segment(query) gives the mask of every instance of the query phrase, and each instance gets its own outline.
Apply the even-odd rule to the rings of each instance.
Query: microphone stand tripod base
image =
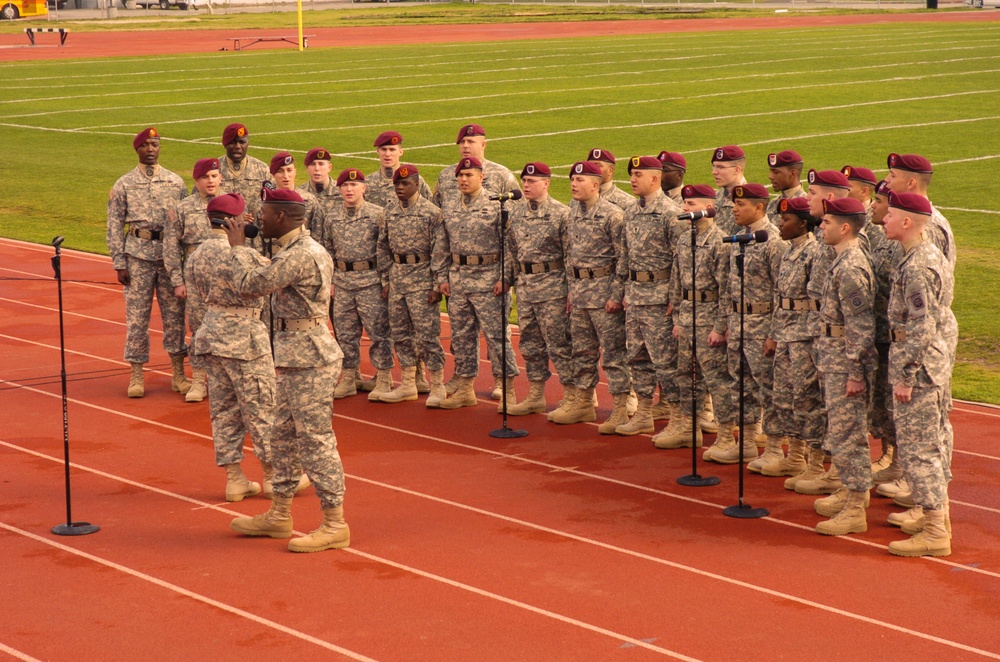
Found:
[[[63,536],[78,536],[91,534],[99,531],[101,527],[85,522],[72,522],[74,523],[61,524],[54,527],[50,530],[53,534]]]
[[[495,438],[518,438],[527,436],[528,434],[527,430],[521,429],[510,429],[505,427],[503,428],[494,430],[489,433],[489,436]]]
[[[744,519],[762,518],[769,515],[769,511],[765,508],[752,508],[750,505],[742,503],[728,507],[723,510],[724,515],[735,518]]]
[[[704,487],[716,485],[720,483],[720,478],[713,476],[701,476],[698,474],[692,474],[679,477],[675,480],[680,485],[696,487]]]

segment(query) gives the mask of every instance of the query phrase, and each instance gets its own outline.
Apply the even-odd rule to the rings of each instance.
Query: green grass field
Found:
[[[47,243],[56,234],[66,235],[66,246],[103,253],[106,194],[116,178],[135,165],[131,136],[151,124],[164,135],[161,164],[189,179],[194,160],[224,153],[218,141],[224,124],[239,119],[251,128],[252,153],[265,160],[282,148],[300,155],[315,145],[336,153],[335,172],[349,165],[374,170],[373,137],[388,127],[406,135],[406,155],[433,183],[440,168],[457,160],[453,142],[458,128],[469,120],[484,123],[489,134],[488,157],[516,169],[529,160],[545,160],[561,175],[552,183],[555,196],[568,199],[567,167],[597,145],[624,157],[669,149],[689,157],[688,183],[710,182],[709,154],[718,144],[739,143],[749,152],[748,179],[766,183],[766,154],[790,147],[805,155],[806,167],[837,168],[845,164],[868,166],[883,175],[888,152],[921,152],[936,164],[931,198],[950,217],[959,247],[955,309],[961,328],[955,397],[1000,403],[1000,253],[993,223],[1000,219],[995,170],[1000,154],[1000,26],[983,22],[651,35],[610,38],[453,45],[230,52],[196,56],[138,57],[0,65],[0,140],[6,204],[0,210],[0,235]]]

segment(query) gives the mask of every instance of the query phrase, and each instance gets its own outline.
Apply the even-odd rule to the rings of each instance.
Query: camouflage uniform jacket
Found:
[[[875,282],[874,304],[875,318],[875,343],[880,344],[889,343],[889,333],[890,329],[888,315],[889,299],[893,275],[903,255],[901,244],[896,241],[885,239],[876,245],[870,256],[870,261]]]
[[[876,225],[871,221],[872,213],[872,209],[870,205],[867,211],[866,222],[858,234],[859,244],[870,260],[875,249],[885,240],[884,231],[881,226]]]
[[[487,195],[501,195],[516,190],[520,190],[517,180],[511,171],[504,166],[485,159],[482,160],[484,177],[482,187]],[[457,178],[455,174],[457,163],[442,170],[438,178],[431,201],[444,211],[446,204],[458,202],[462,196],[458,186]]]
[[[807,288],[809,298],[819,301],[822,307],[823,297],[831,266],[836,254],[832,246],[826,245],[820,232],[817,238],[819,250],[814,260],[812,272]],[[821,327],[821,315],[815,315],[810,318],[813,322],[812,327],[813,335],[818,336],[822,335],[823,331]]]
[[[321,234],[325,220],[331,211],[341,200],[339,189],[334,180],[329,180],[320,191],[313,181],[309,180],[295,189],[305,198],[308,193],[315,201],[316,209],[310,210],[307,206],[307,225],[310,232],[316,240],[322,243]],[[309,225],[310,220],[313,225]]]
[[[628,193],[619,188],[612,182],[607,182],[600,185],[600,196],[620,208],[624,211],[630,203],[635,202],[636,198]]]
[[[390,264],[389,281],[392,291],[400,293],[429,292],[439,283],[447,280],[447,268],[446,251],[440,246],[444,240],[440,209],[427,199],[418,194],[410,200],[396,203],[385,210],[384,220],[380,225],[377,262]],[[395,263],[394,255],[420,255],[428,257],[417,264]]]
[[[333,279],[334,287],[352,290],[365,288],[375,284],[387,285],[390,261],[378,259],[379,230],[384,223],[385,213],[383,207],[363,201],[357,208],[349,208],[342,202],[334,206],[327,215],[322,226],[320,237],[315,237],[327,250],[334,261],[335,269]],[[366,262],[373,262],[375,267],[364,270],[341,270],[337,268],[337,262]]]
[[[691,230],[684,232],[680,237],[676,246],[675,261],[670,283],[671,300],[674,304],[674,323],[689,331],[692,326],[692,302],[684,298],[684,290],[700,292],[714,292],[718,295],[711,301],[698,300],[696,304],[697,323],[700,328],[708,328],[722,335],[728,330],[728,321],[731,308],[729,292],[730,247],[722,243],[723,233],[709,218],[697,222],[697,233],[695,239],[695,280],[692,284]]]
[[[243,160],[243,166],[238,172],[234,169],[231,161],[224,154],[219,160],[222,179],[219,194],[238,193],[244,198],[247,212],[257,219],[261,205],[261,189],[264,182],[273,182],[268,164],[247,154]]]
[[[254,297],[272,293],[271,308],[274,317],[287,320],[308,319],[323,320],[320,324],[307,331],[278,330],[274,337],[274,363],[276,367],[297,368],[313,368],[332,364],[342,359],[343,353],[331,334],[326,322],[329,313],[333,266],[329,253],[308,234],[297,229],[274,241],[278,251],[270,261],[251,248],[243,246],[233,247],[231,251],[234,283],[238,292],[245,296]]]
[[[210,231],[209,237],[187,258],[187,270],[191,287],[195,288],[205,304],[206,309],[202,322],[192,342],[195,354],[200,355],[210,354],[221,357],[243,360],[252,360],[270,353],[271,348],[268,330],[259,317],[247,317],[216,309],[218,307],[262,308],[264,301],[262,297],[244,297],[237,292],[234,284],[230,248],[224,229]]]
[[[716,200],[714,206],[716,210],[715,223],[726,236],[732,235],[740,231],[736,226],[733,209],[734,206],[731,195],[731,188],[747,183],[746,179],[741,177],[739,181],[729,188],[721,188],[716,191]]]
[[[568,292],[566,280],[565,257],[565,247],[567,243],[567,221],[571,212],[568,206],[549,196],[542,202],[524,200],[513,205],[510,212],[508,234],[509,256],[516,278],[517,297],[519,301],[537,303],[553,300],[565,300]],[[541,273],[524,274],[520,263],[536,263],[561,262],[564,267]]]
[[[566,265],[568,287],[572,306],[582,308],[603,308],[608,300],[618,303],[623,301],[625,284],[616,271],[617,263],[621,256],[624,219],[622,210],[602,197],[595,204],[579,203],[571,211],[567,224]],[[611,270],[608,275],[597,278],[575,278],[573,268],[599,269],[604,268]]]
[[[781,299],[790,299],[797,302],[804,301],[810,306],[814,300],[808,296],[808,284],[815,271],[815,260],[821,249],[814,235],[807,231],[804,235],[789,242],[789,250],[782,256],[774,291],[771,330],[770,338],[776,342],[790,342],[812,340],[816,326],[814,319],[818,317],[818,312],[812,309],[804,310],[790,310],[782,308]]]
[[[659,189],[649,199],[633,200],[623,212],[622,253],[617,265],[618,278],[625,283],[625,302],[629,305],[666,305],[669,301],[669,283],[677,242],[681,234],[689,225],[677,220],[677,215],[682,209]],[[666,272],[663,279],[647,281],[632,280],[630,274],[634,272]]]
[[[394,170],[386,168],[381,168],[365,177],[366,187],[365,201],[387,208],[395,204],[397,199],[392,178]],[[432,196],[431,190],[422,176],[418,175],[420,195],[429,200]]]
[[[682,194],[683,186],[679,186],[674,188],[667,191],[666,194],[667,196],[681,207],[683,207],[683,198]]]
[[[848,247],[835,257],[831,265],[821,304],[821,332],[815,343],[818,355],[817,368],[824,373],[846,373],[851,380],[862,381],[869,370],[875,367],[876,355],[874,347],[874,279],[868,260],[858,245]],[[832,338],[827,332],[827,327],[842,327],[842,334]]]
[[[739,228],[751,233],[764,229],[770,238],[765,243],[751,243],[746,245],[744,268],[745,273],[744,286],[745,304],[773,306],[774,289],[783,255],[787,251],[789,244],[780,238],[779,231],[765,217],[745,228]],[[739,320],[739,312],[734,308],[740,303],[740,276],[736,260],[740,252],[740,245],[733,243],[730,248],[729,293],[730,300],[727,304],[731,312],[731,329],[730,338],[738,338]],[[746,314],[744,321],[745,335],[749,338],[763,338],[770,337],[772,311],[764,314]]]
[[[780,202],[784,199],[789,199],[805,197],[806,194],[802,186],[799,185],[794,188],[782,191],[776,196],[770,199],[766,209],[766,213],[771,223],[777,227],[780,227],[781,215],[779,209]]]
[[[947,219],[932,204],[932,215],[930,221],[927,225],[925,230],[933,242],[942,253],[953,271],[956,263],[957,255],[956,243],[952,229]]]
[[[500,249],[500,203],[489,199],[490,193],[483,187],[475,196],[462,195],[459,200],[446,204],[441,213],[441,224],[444,229],[444,238],[438,249],[446,254],[449,266],[447,277],[453,292],[490,292],[500,277],[499,253]],[[487,264],[461,265],[451,255],[472,256],[497,255],[497,261]],[[506,259],[504,278],[505,283],[511,284],[513,280],[512,260]]]
[[[188,250],[193,250],[209,236],[211,225],[206,214],[208,199],[204,198],[197,192],[185,198],[173,209],[169,212],[163,240],[163,260],[170,278],[171,287],[185,286],[183,267]]]
[[[144,239],[136,236],[130,231],[137,230],[163,231],[168,220],[168,213],[188,193],[183,181],[178,175],[158,165],[151,177],[146,175],[146,166],[139,165],[116,181],[110,192],[107,211],[107,243],[114,269],[127,269],[126,255],[153,262],[162,260],[162,241]]]
[[[924,240],[906,252],[894,274],[889,303],[889,321],[894,332],[905,331],[906,339],[891,343],[889,358],[889,384],[924,387],[932,385],[941,386],[947,384],[951,376],[950,352],[941,327],[946,321],[946,305],[943,298],[953,289],[951,272],[946,259],[934,244]]]

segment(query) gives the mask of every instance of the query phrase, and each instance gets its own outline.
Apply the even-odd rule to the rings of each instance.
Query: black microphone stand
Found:
[[[502,379],[501,392],[502,428],[490,431],[489,436],[496,438],[516,438],[528,436],[527,430],[521,429],[508,429],[507,397],[507,351],[509,322],[506,307],[508,292],[502,292],[498,298],[501,318],[501,329],[503,333],[501,355],[501,369]],[[499,262],[500,270],[500,282],[504,284],[506,252],[506,235],[509,213],[505,205],[506,197],[500,197],[500,229],[499,233],[500,245],[500,258]]]
[[[698,370],[697,355],[697,329],[696,306],[697,297],[696,260],[697,232],[696,221],[692,218],[691,225],[691,262],[692,284],[691,291],[692,315],[691,338],[692,349],[691,368],[691,384],[692,460],[692,467],[691,474],[677,478],[676,482],[680,485],[702,487],[719,484],[720,478],[713,476],[699,476],[697,469],[697,428],[698,424],[697,405],[697,374]]]
[[[84,522],[73,522],[72,517],[69,443],[67,380],[65,353],[61,263],[61,244],[64,240],[63,236],[58,236],[53,239],[52,244],[55,248],[55,255],[51,258],[51,262],[57,282],[59,315],[61,370],[62,402],[66,509],[66,523],[55,526],[51,529],[53,534],[64,536],[75,536],[91,534],[100,530],[99,526]]]

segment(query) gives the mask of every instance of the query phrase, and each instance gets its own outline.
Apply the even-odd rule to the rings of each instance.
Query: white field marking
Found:
[[[3,237],[0,237],[0,243],[5,244],[9,244],[21,249],[39,252],[44,252],[51,255],[54,250],[50,245],[31,242]],[[110,263],[110,258],[107,256],[75,249],[67,248],[62,248],[62,255],[72,254],[73,258],[77,259],[101,262],[106,263]]]
[[[7,654],[17,659],[27,662],[43,662],[40,660],[30,656],[22,652],[0,643],[0,652]]]
[[[0,527],[7,531],[46,545],[75,556],[80,557],[102,566],[109,568],[212,607],[277,631],[330,651],[340,654],[353,660],[368,662],[376,662],[374,659],[318,638],[247,611],[192,591],[137,570],[12,526],[4,522],[0,522]]]
[[[106,285],[95,283],[90,283],[76,282],[66,278],[64,273],[63,285],[68,286],[72,285],[75,286],[87,287],[100,290],[107,292],[121,292],[121,287],[114,287],[110,285]],[[4,271],[12,273],[19,274],[53,282],[56,282],[54,277],[47,277],[36,273],[23,271],[6,267],[0,266],[0,271]]]
[[[970,409],[966,409],[958,407],[953,406],[953,410],[959,411],[965,413],[969,413],[981,415],[996,418],[1000,418],[1000,413],[988,412],[974,410]],[[993,405],[985,404],[980,406],[993,407]],[[977,403],[968,403],[971,404],[979,404]]]
[[[351,479],[503,521],[635,558],[705,578],[875,626],[961,650],[1000,660],[1000,655],[960,643],[810,600],[662,558],[498,513],[386,483],[347,474]],[[475,587],[351,548],[345,548],[345,552],[352,553],[375,563],[383,564],[486,597],[612,637],[635,643],[632,638]],[[239,516],[243,514],[220,505],[208,503],[75,463],[70,463],[73,468],[190,503],[197,503],[204,509]],[[0,440],[0,445],[60,464],[65,460]],[[686,660],[691,659],[678,653],[648,645],[642,647]],[[979,570],[959,564],[944,563],[966,570]],[[44,542],[50,542],[46,539],[29,534],[34,539]],[[810,527],[794,525],[798,528],[813,531]],[[883,549],[881,545],[866,543],[873,547]],[[921,557],[925,560],[936,561],[940,559]],[[844,542],[857,540],[843,537]],[[75,553],[74,549],[66,547],[67,551]],[[772,522],[784,523],[769,517]],[[1,523],[6,528],[14,528]]]
[[[954,500],[949,498],[949,503],[954,503],[962,505],[971,508],[985,511],[997,514],[1000,514],[1000,509],[967,502],[960,501]]]
[[[938,209],[963,212],[985,214],[1000,214],[1000,211],[996,210],[968,209],[969,208],[938,206]],[[935,166],[942,165],[940,164],[935,164]],[[1000,157],[993,157],[996,158],[1000,158]]]
[[[127,323],[70,311],[64,311],[64,315],[104,322],[118,326],[125,327]],[[58,308],[29,303],[25,301],[0,297],[0,302],[5,302],[47,311],[58,312]],[[149,330],[155,332],[155,328]]]

